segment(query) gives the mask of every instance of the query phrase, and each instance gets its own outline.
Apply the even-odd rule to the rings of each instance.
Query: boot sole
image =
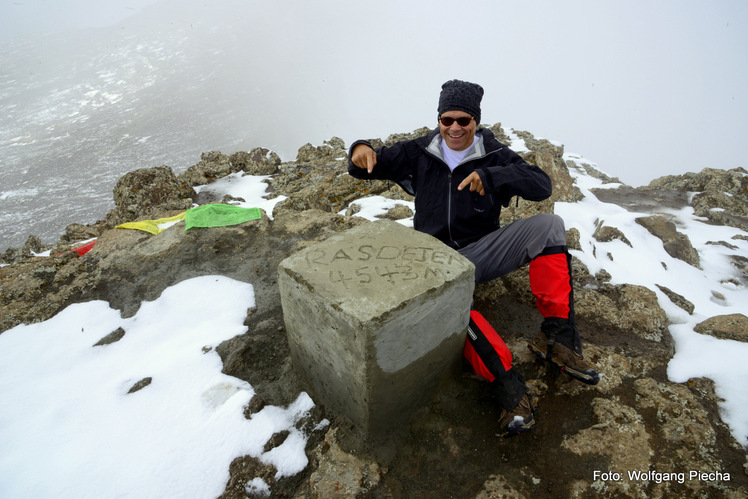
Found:
[[[553,359],[548,362],[550,362],[560,368],[560,370],[575,379],[589,385],[595,385],[599,382],[600,376],[596,371],[594,375],[588,373],[576,370],[568,366]],[[544,361],[548,361],[545,354],[532,344],[528,344],[528,349],[539,358]]]
[[[533,417],[532,421],[518,428],[514,428],[499,434],[500,437],[505,438],[510,438],[526,432],[532,429],[537,425]]]
[[[509,438],[526,432],[532,429],[536,426],[535,416],[537,412],[538,404],[531,396],[530,400],[530,404],[532,419],[520,427],[511,429],[498,434],[499,437],[505,438]]]

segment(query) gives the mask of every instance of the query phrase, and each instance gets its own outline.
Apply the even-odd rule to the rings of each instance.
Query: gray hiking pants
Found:
[[[547,248],[553,247],[566,246],[566,234],[563,219],[557,215],[549,214],[540,214],[528,218],[517,220],[490,233],[458,251],[475,265],[476,269],[475,276],[476,283],[493,280],[514,270],[528,263],[539,255]]]

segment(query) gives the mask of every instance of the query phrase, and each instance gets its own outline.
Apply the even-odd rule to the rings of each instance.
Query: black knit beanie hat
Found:
[[[481,115],[480,104],[484,91],[480,85],[459,80],[450,80],[442,85],[442,89],[439,100],[438,111],[439,115],[445,112],[454,110],[463,111],[472,115],[475,119],[477,124],[480,124]]]

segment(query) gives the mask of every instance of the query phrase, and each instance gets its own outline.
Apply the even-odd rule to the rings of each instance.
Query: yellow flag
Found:
[[[135,222],[130,222],[118,225],[116,228],[125,229],[132,229],[144,231],[156,235],[172,225],[176,222],[185,218],[185,211],[172,217],[167,217],[154,220],[147,220]]]

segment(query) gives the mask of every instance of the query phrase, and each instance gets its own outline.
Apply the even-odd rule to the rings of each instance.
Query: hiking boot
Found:
[[[536,408],[530,396],[526,393],[520,400],[516,407],[512,411],[503,410],[499,419],[499,436],[504,437],[509,437],[514,436],[532,429],[535,425],[534,414]]]
[[[573,378],[587,384],[594,385],[599,382],[600,376],[596,369],[583,358],[580,354],[563,344],[556,341],[551,346],[551,357],[550,362],[561,368],[561,370]],[[547,360],[547,353],[549,345],[549,338],[542,330],[528,345],[529,350],[541,359]]]

